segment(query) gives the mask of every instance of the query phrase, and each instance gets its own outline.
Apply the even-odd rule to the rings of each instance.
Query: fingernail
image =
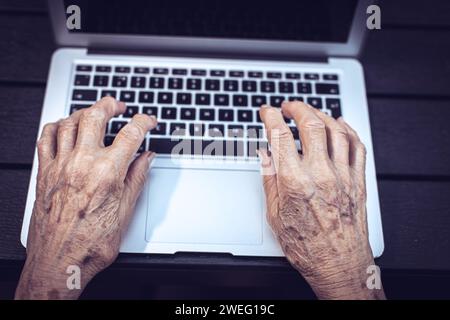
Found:
[[[290,101],[286,100],[285,99],[282,103],[282,105],[288,104]]]
[[[153,115],[150,116],[150,117],[152,120],[153,121],[157,122],[157,120],[155,116]]]
[[[263,108],[269,108],[272,106],[265,104],[264,104],[260,107]]]
[[[119,109],[123,109],[124,110],[126,106],[124,102],[120,101],[117,101],[117,106],[118,104]]]

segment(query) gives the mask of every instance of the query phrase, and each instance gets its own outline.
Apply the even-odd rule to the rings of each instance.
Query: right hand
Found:
[[[288,260],[302,275],[309,283],[319,298],[328,299],[357,299],[384,298],[384,290],[369,290],[366,285],[367,275],[367,267],[374,264],[373,256],[369,244],[366,214],[365,163],[366,150],[355,131],[341,118],[337,120],[301,102],[284,102],[281,109],[263,106],[260,111],[271,147],[271,156],[264,149],[259,152],[263,165],[263,180],[266,197],[268,221],[277,237]],[[297,151],[291,131],[285,122],[283,116],[294,119],[301,136],[302,154]]]

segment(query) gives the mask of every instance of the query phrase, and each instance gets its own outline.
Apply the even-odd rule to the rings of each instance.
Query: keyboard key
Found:
[[[300,73],[293,72],[289,72],[285,74],[287,80],[288,79],[300,79],[301,76]]]
[[[238,91],[238,81],[234,80],[225,80],[224,83],[224,90],[227,91]]]
[[[159,89],[164,88],[165,80],[164,78],[158,77],[152,77],[150,78],[149,87],[155,89]]]
[[[338,117],[342,116],[341,109],[341,103],[339,99],[334,99],[328,98],[324,101],[326,101],[326,108],[330,110],[331,110],[331,116],[334,118],[340,118]]]
[[[256,120],[258,123],[262,123],[262,120],[260,116],[259,110],[257,110],[255,111],[256,119]]]
[[[293,136],[295,140],[299,140],[299,132],[297,128],[298,127],[291,126],[289,127]]]
[[[114,136],[105,136],[104,139],[104,146],[107,147],[113,144],[114,138]]]
[[[152,116],[158,117],[158,108],[156,107],[143,107],[143,113],[149,115],[149,116],[154,115]]]
[[[201,79],[193,79],[191,78],[187,80],[187,89],[194,90],[200,90],[202,89],[201,84]]]
[[[95,67],[96,72],[109,72],[107,73],[111,72],[112,69],[111,66],[99,65],[100,66],[96,66],[96,69]]]
[[[172,104],[173,98],[173,94],[170,92],[159,92],[158,95],[158,103],[165,104]]]
[[[107,97],[107,96],[111,97],[116,98],[116,91],[114,90],[103,90],[101,93],[101,97]]]
[[[252,158],[256,158],[258,157],[257,150],[263,149],[268,150],[268,143],[267,141],[259,140],[251,140],[247,142],[247,156]]]
[[[137,151],[138,154],[143,153],[146,149],[147,139],[145,138],[144,137],[143,141],[140,146],[138,150]]]
[[[212,137],[224,137],[224,125],[218,124],[209,124],[208,129],[208,135]]]
[[[338,75],[336,74],[323,74],[323,78],[324,80],[333,81],[337,81],[338,79]]]
[[[180,118],[183,120],[195,120],[196,116],[196,110],[193,108],[182,108]]]
[[[84,108],[88,108],[92,105],[86,104],[72,104],[70,110],[70,114],[71,114],[79,110],[86,109]]]
[[[233,137],[235,138],[240,137],[240,138],[244,137],[244,127],[241,125],[228,125],[228,137]]]
[[[196,94],[195,104],[196,103],[198,105],[210,105],[210,95],[208,94]]]
[[[191,104],[191,94],[189,93],[178,93],[177,96],[177,104],[186,105]]]
[[[134,69],[134,73],[141,74],[149,74],[150,70],[148,67],[135,67]]]
[[[161,118],[166,119],[176,119],[177,109],[172,107],[163,107],[161,113]]]
[[[279,92],[282,93],[293,93],[294,91],[294,87],[292,82],[285,82],[281,81],[280,83],[279,81]]]
[[[110,133],[115,134],[117,134],[124,126],[128,124],[128,122],[124,121],[113,121],[111,124],[111,126]]]
[[[170,78],[169,81],[169,89],[182,89],[183,87],[183,79],[181,78]]]
[[[94,86],[103,87],[108,86],[109,80],[109,76],[100,75],[96,75],[94,78],[94,82],[93,84]]]
[[[200,120],[204,120],[213,121],[215,118],[215,110],[213,109],[200,109]]]
[[[146,78],[144,77],[132,77],[131,80],[131,87],[140,88],[145,88],[146,86]]]
[[[169,133],[171,135],[183,136],[186,135],[186,124],[184,123],[171,123]]]
[[[248,97],[245,95],[233,95],[233,106],[248,106]]]
[[[139,94],[139,102],[142,103],[153,103],[154,97],[154,93],[150,91],[140,91]]]
[[[118,73],[130,73],[131,69],[130,67],[122,66],[116,66],[115,68],[115,72]]]
[[[73,90],[72,100],[85,101],[96,101],[97,99],[97,90]]]
[[[113,77],[112,86],[115,87],[126,87],[128,82],[128,78],[125,76],[115,76]]]
[[[220,109],[219,112],[219,121],[234,121],[234,110],[229,110],[231,109],[226,110],[224,109]]]
[[[271,81],[262,81],[260,85],[260,90],[263,92],[274,92],[275,90],[275,83]]]
[[[161,75],[167,75],[169,71],[167,68],[154,68],[153,71],[154,74]]]
[[[75,78],[74,85],[79,86],[88,86],[90,81],[90,76],[88,75],[76,75]]]
[[[253,120],[253,115],[252,111],[248,110],[238,110],[238,121],[241,122],[252,122]]]
[[[225,151],[224,155],[228,157],[243,157],[245,153],[244,152],[244,143],[243,141],[233,140],[228,140],[226,141],[225,142]]]
[[[155,128],[150,131],[150,134],[153,135],[166,135],[167,126],[166,123],[158,122],[158,123]]]
[[[307,99],[307,103],[313,107],[319,109],[323,108],[322,107],[322,99],[319,97],[308,97]]]
[[[90,65],[78,65],[76,68],[77,71],[89,72],[92,71],[92,66]]]
[[[247,127],[247,137],[253,139],[262,138],[264,134],[264,131],[263,126],[259,125],[250,125],[248,126]]]
[[[273,107],[281,107],[282,102],[286,99],[282,96],[271,96],[270,99],[270,105]]]
[[[191,75],[196,76],[206,76],[206,70],[202,69],[194,69],[192,70],[191,71]]]
[[[205,83],[205,89],[208,90],[213,90],[215,91],[220,90],[220,81],[218,80],[207,79]]]
[[[155,138],[151,137],[149,141],[149,150],[153,151],[159,154],[171,154],[173,150],[180,142],[172,139],[170,138]]]
[[[200,137],[204,135],[204,124],[198,123],[191,123],[189,127],[189,134],[192,136],[200,136]]]
[[[249,71],[248,73],[248,77],[253,78],[261,78],[263,77],[263,73],[258,71]]]
[[[317,95],[318,94],[332,94],[336,95],[339,94],[339,87],[337,84],[323,83],[316,83],[315,87]]]
[[[224,77],[225,75],[225,71],[223,70],[211,70],[210,72],[210,76],[217,77]]]
[[[319,74],[313,73],[306,73],[305,75],[305,79],[310,80],[318,80],[319,78]]]
[[[297,92],[299,93],[303,93],[307,94],[312,93],[312,88],[311,83],[299,82],[297,84]]]
[[[177,68],[175,69],[173,69],[172,72],[173,75],[187,75],[187,69],[183,69]]]
[[[256,92],[257,88],[257,82],[255,81],[243,81],[242,84],[242,90],[245,92]]]
[[[125,118],[131,118],[136,114],[139,112],[139,108],[136,106],[128,106],[126,109],[125,113],[122,116]]]
[[[244,72],[242,71],[235,70],[231,70],[230,72],[229,70],[229,76],[232,77],[242,77],[244,76]]]
[[[288,100],[291,101],[299,101],[303,102],[304,101],[303,97],[297,96],[290,96]]]
[[[120,101],[127,102],[134,102],[135,100],[135,92],[133,91],[121,91],[120,96]]]
[[[254,95],[256,96],[252,96],[252,106],[255,107],[260,107],[268,102],[265,96],[259,95]]]
[[[276,79],[280,79],[282,78],[282,74],[279,72],[267,72],[267,78]]]
[[[229,104],[229,96],[226,94],[215,94],[214,97],[214,105],[219,106],[228,106]]]

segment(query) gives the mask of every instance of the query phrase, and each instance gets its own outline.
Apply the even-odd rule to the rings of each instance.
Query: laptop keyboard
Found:
[[[284,100],[303,101],[320,110],[336,118],[341,116],[341,101],[339,97],[339,77],[336,73],[264,71],[253,69],[231,70],[207,68],[171,68],[156,66],[143,66],[76,64],[73,79],[70,107],[70,113],[90,106],[101,97],[111,96],[126,103],[127,108],[124,114],[112,119],[108,124],[105,139],[105,146],[111,145],[115,136],[137,112],[156,116],[159,125],[148,134],[138,152],[151,150],[161,155],[170,155],[182,140],[184,147],[177,155],[184,156],[205,156],[233,158],[257,158],[256,149],[268,147],[262,122],[259,116],[259,108],[263,103],[279,108]],[[298,130],[292,120],[285,119],[293,134],[295,139],[299,140]]]

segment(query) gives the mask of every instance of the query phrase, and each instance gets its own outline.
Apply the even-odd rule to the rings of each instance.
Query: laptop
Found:
[[[139,151],[152,150],[158,154],[152,165],[147,184],[139,199],[134,216],[120,248],[120,252],[172,254],[178,252],[203,252],[226,253],[238,256],[284,256],[266,220],[266,208],[259,162],[255,149],[268,145],[258,109],[264,102],[278,108],[283,100],[300,100],[335,117],[342,116],[356,130],[367,149],[367,206],[369,238],[374,256],[381,256],[384,247],[370,127],[362,66],[356,59],[361,49],[366,29],[366,9],[370,1],[282,0],[276,1],[194,0],[138,1],[112,0],[83,1],[51,0],[48,5],[58,48],[52,57],[40,123],[40,132],[44,124],[66,117],[76,110],[88,107],[104,96],[112,96],[126,103],[126,112],[110,121],[105,137],[105,145],[110,145],[118,131],[137,113],[155,114],[160,124],[148,134]],[[20,241],[25,245],[34,201],[38,161],[35,153]],[[71,14],[69,5],[78,5],[80,29],[68,27]],[[286,119],[300,148],[298,134],[293,121]],[[210,145],[222,146],[227,152],[219,152]]]

